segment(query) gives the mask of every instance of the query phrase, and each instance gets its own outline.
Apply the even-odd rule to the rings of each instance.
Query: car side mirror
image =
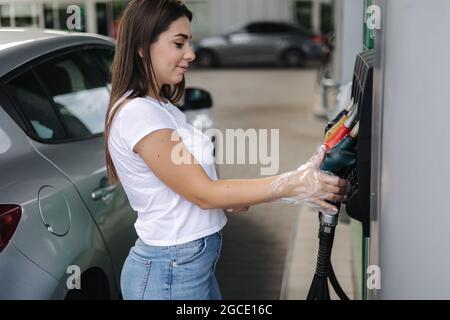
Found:
[[[185,91],[184,101],[184,105],[182,107],[183,110],[196,110],[200,109],[211,108],[213,103],[212,102],[211,94],[207,91],[199,88],[187,88]]]

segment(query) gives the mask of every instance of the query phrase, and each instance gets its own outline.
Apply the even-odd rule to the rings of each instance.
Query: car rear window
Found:
[[[88,138],[102,134],[104,130],[104,122],[109,101],[110,93],[107,87],[106,77],[102,75],[102,71],[96,57],[84,49],[56,57],[38,65],[8,82],[5,86],[5,91],[28,124],[32,132],[25,130],[31,137],[44,142],[61,142]]]
[[[45,92],[35,76],[31,71],[29,71],[9,82],[6,86],[6,90],[27,119],[34,131],[37,137],[43,140],[60,140],[66,138],[66,134]]]
[[[100,70],[96,70],[97,65],[93,62],[91,57],[84,53],[77,53],[53,60],[37,67],[36,70],[52,101],[61,115],[71,137],[80,138],[85,138],[97,134],[103,133],[104,127],[104,122],[109,101],[109,91],[106,86],[106,82],[104,78],[99,75]]]
[[[97,49],[93,49],[88,52],[93,55],[95,59],[97,59],[98,62],[103,73],[106,77],[109,85],[111,82],[111,67],[114,56],[114,49],[104,48],[101,48]]]

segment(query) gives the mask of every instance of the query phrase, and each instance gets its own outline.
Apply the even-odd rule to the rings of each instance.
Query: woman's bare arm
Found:
[[[175,192],[179,194],[189,201],[204,209],[215,208],[240,208],[262,203],[284,197],[298,197],[303,200],[310,200],[318,206],[332,211],[335,207],[323,200],[333,200],[338,201],[342,200],[346,182],[340,179],[320,173],[314,166],[309,165],[303,170],[297,170],[286,174],[256,179],[228,179],[216,180],[210,179],[202,167],[190,153],[180,139],[171,139],[178,136],[173,129],[162,129],[149,134],[138,142],[134,148],[135,152],[139,154],[158,178]],[[172,159],[174,149],[176,157],[182,150],[183,159],[188,159],[187,163],[179,164],[178,159]]]
[[[189,201],[204,209],[211,208],[239,208],[266,202],[282,196],[270,191],[270,184],[279,176],[255,179],[233,179],[211,180],[202,167],[190,153],[181,141],[171,141],[173,129],[162,129],[154,132],[148,135],[139,141],[134,148],[134,151],[140,155],[157,177],[175,192],[179,194]],[[186,164],[177,164],[172,158],[172,151],[177,145],[178,151],[181,147],[184,157],[191,160]]]

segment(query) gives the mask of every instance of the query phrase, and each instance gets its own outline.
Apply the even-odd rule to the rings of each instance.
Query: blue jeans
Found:
[[[222,239],[222,232],[220,231],[211,235],[183,244],[171,246],[155,246],[147,245],[138,239],[132,248],[124,264],[121,275],[121,285],[122,295],[125,300],[222,300],[221,293],[214,273],[221,249]]]

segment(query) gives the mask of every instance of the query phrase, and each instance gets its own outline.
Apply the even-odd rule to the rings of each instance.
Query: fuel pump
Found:
[[[327,151],[319,169],[349,180],[348,200],[346,202],[346,211],[349,216],[362,222],[364,237],[369,237],[370,171],[371,130],[372,108],[372,83],[374,54],[374,50],[368,50],[356,56],[354,76],[352,87],[352,103],[327,125],[324,141]],[[333,245],[335,229],[338,223],[339,213],[333,215],[320,212],[319,217],[320,224],[319,229],[319,249],[315,274],[307,298],[309,300],[330,300],[328,285],[329,280],[339,297],[344,300],[349,299],[340,286],[334,273],[331,262],[331,254]],[[340,203],[333,204],[340,210]]]
[[[319,215],[320,224],[319,231],[319,249],[315,274],[307,297],[308,300],[330,300],[328,285],[328,278],[338,295],[342,300],[348,300],[347,296],[340,286],[333,271],[331,263],[331,253],[333,245],[335,230],[338,223],[339,212],[334,215],[320,212]],[[357,106],[353,111],[354,113],[348,117],[346,121],[340,125],[333,135],[329,136],[327,151],[320,167],[322,171],[330,172],[342,178],[347,178],[350,172],[355,168],[356,162],[356,153],[355,149],[359,130],[359,123],[353,124],[356,114]],[[342,135],[342,132],[350,130],[352,127],[351,131],[337,141],[338,137]],[[333,203],[337,207],[340,211],[340,203]],[[346,114],[342,114],[341,117],[346,117]],[[335,123],[339,123],[338,119]]]

